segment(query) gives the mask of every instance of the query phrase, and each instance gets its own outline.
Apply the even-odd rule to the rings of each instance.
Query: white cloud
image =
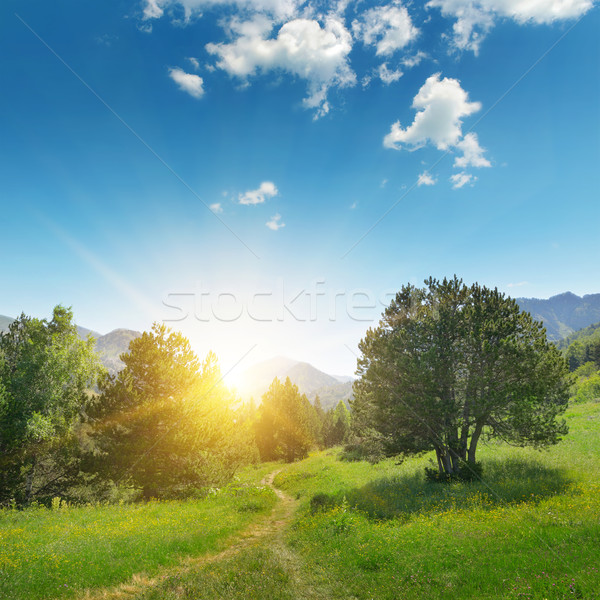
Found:
[[[375,46],[377,55],[388,56],[403,48],[416,38],[419,31],[413,24],[406,8],[402,6],[390,5],[368,9],[362,16],[360,20],[353,21],[352,28],[357,39],[362,40],[365,45]]]
[[[428,58],[428,54],[424,52],[419,50],[413,56],[409,56],[402,59],[402,64],[408,68],[412,68],[418,65],[426,58]]]
[[[456,157],[454,163],[454,167],[461,168],[465,168],[470,166],[477,167],[490,167],[491,163],[482,154],[486,151],[479,146],[477,134],[473,133],[469,133],[464,136],[464,138],[456,144],[456,148],[463,152],[463,156]]]
[[[195,98],[200,98],[204,95],[203,84],[203,79],[197,75],[187,73],[179,68],[169,68],[169,75],[178,85],[181,90],[186,92]]]
[[[281,222],[281,214],[277,214],[270,218],[272,219],[266,223],[266,226],[270,229],[276,231],[281,228],[285,227],[285,223]]]
[[[441,74],[437,73],[429,77],[414,98],[412,107],[418,111],[412,124],[405,129],[401,128],[399,120],[393,124],[390,132],[384,137],[384,146],[389,148],[400,149],[402,144],[409,145],[418,148],[429,142],[433,143],[438,149],[445,150],[449,147],[457,144],[462,136],[462,118],[480,110],[481,106],[480,102],[468,102],[468,92],[463,90],[458,80],[450,78],[439,79]]]
[[[481,106],[480,102],[470,102],[466,91],[462,89],[459,81],[451,78],[440,79],[440,74],[438,73],[429,77],[414,98],[412,106],[417,112],[411,125],[403,129],[398,121],[393,124],[390,131],[384,138],[383,143],[385,147],[396,149],[404,147],[415,149],[431,143],[440,150],[456,149],[463,154],[454,159],[454,168],[465,169],[469,167],[491,167],[490,161],[484,157],[485,150],[479,144],[476,133],[467,133],[463,138],[462,129],[462,118],[480,110]],[[478,179],[462,170],[461,172],[451,176],[454,188],[459,188]],[[436,183],[426,171],[419,176],[418,185],[432,185]]]
[[[327,17],[323,28],[318,21],[301,18],[289,21],[280,28],[275,38],[269,38],[273,24],[269,19],[263,16],[258,16],[251,20],[243,22],[235,21],[231,24],[231,31],[239,36],[232,43],[211,43],[206,46],[207,51],[218,57],[217,66],[232,75],[245,80],[259,71],[266,72],[274,70],[284,71],[306,80],[308,84],[308,96],[304,101],[305,107],[317,109],[317,117],[326,114],[329,109],[327,98],[328,89],[335,86],[340,87],[355,85],[356,77],[348,64],[348,56],[352,47],[352,38],[342,22],[333,17]]]
[[[164,11],[161,4],[165,4],[160,0],[146,0],[143,12],[144,19],[154,19],[162,17]]]
[[[454,35],[453,42],[456,47],[461,50],[471,50],[477,54],[481,42],[496,20],[503,18],[511,19],[520,24],[528,23],[549,24],[558,21],[576,18],[586,13],[593,5],[593,0],[429,0],[427,7],[440,8],[442,15],[456,19],[453,28]]]
[[[399,70],[390,70],[387,65],[387,63],[384,63],[378,67],[378,75],[382,82],[388,85],[399,80],[403,76],[403,72]]]
[[[178,8],[183,11],[186,23],[194,16],[200,16],[203,11],[224,6],[234,6],[248,12],[255,12],[267,14],[282,19],[292,16],[301,2],[294,0],[144,0],[143,16],[145,20],[163,17],[164,12],[169,9]]]
[[[418,176],[418,180],[417,185],[420,186],[424,185],[431,186],[436,184],[438,182],[426,171],[425,171]]]
[[[350,205],[349,209],[352,210],[354,210],[358,207],[358,203],[359,202],[355,201]]]
[[[508,283],[507,286],[508,288],[521,287],[525,285],[528,285],[529,282],[525,281],[520,281],[522,282],[512,283]]]
[[[453,174],[450,178],[450,180],[453,184],[452,188],[457,189],[461,188],[469,183],[473,183],[478,179],[472,175],[465,172],[458,172],[460,173]]]
[[[209,206],[210,210],[214,213],[222,213],[223,211],[223,209],[221,203],[214,203]]]
[[[192,65],[194,69],[194,70],[198,71],[200,66],[199,63],[198,59],[193,57],[187,57],[187,59]]]
[[[261,184],[257,190],[251,190],[239,195],[239,203],[243,205],[253,205],[265,203],[266,198],[277,196],[278,191],[274,183],[269,181],[261,182]]]

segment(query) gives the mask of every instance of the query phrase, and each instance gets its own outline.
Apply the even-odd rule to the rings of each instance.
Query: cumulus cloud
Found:
[[[231,75],[245,80],[260,71],[284,71],[308,81],[308,95],[304,101],[304,105],[317,111],[316,117],[328,113],[327,92],[332,87],[350,86],[356,84],[356,76],[349,66],[348,57],[352,47],[351,35],[340,20],[331,16],[326,18],[323,27],[318,21],[302,18],[294,19],[284,24],[279,30],[275,38],[270,37],[273,24],[271,20],[263,16],[257,16],[251,20],[243,22],[235,21],[230,24],[231,32],[239,37],[230,43],[211,43],[206,46],[207,51],[217,57],[217,66]]]
[[[420,186],[424,185],[431,186],[436,184],[438,182],[426,171],[425,171],[418,176],[418,180],[417,185]]]
[[[437,73],[429,77],[414,98],[412,107],[418,111],[412,124],[404,130],[398,121],[393,124],[390,132],[384,137],[384,146],[389,148],[400,149],[402,144],[418,148],[430,142],[442,151],[456,145],[462,136],[462,118],[480,110],[481,106],[480,102],[469,102],[467,92],[463,90],[458,80],[450,78],[439,79],[441,74]]]
[[[197,75],[188,73],[179,68],[169,68],[169,75],[173,81],[175,81],[181,90],[186,92],[195,98],[200,98],[204,95],[203,83],[203,79]]]
[[[376,55],[388,56],[405,47],[418,36],[419,30],[413,25],[410,15],[405,7],[396,5],[389,5],[372,8],[364,12],[358,20],[353,21],[352,26],[355,36],[369,46],[376,46]]]
[[[239,195],[239,203],[243,205],[255,205],[264,203],[268,197],[273,197],[277,195],[278,191],[274,183],[269,181],[263,181],[257,190],[251,190]]]
[[[187,57],[187,60],[191,63],[195,71],[199,70],[200,65],[198,59],[194,57]]]
[[[285,223],[281,222],[281,218],[282,218],[280,214],[277,214],[272,217],[270,221],[266,222],[266,226],[270,229],[274,231],[276,231],[280,228],[285,227]]]
[[[214,203],[209,206],[210,210],[214,213],[222,213],[223,211],[223,209],[221,203]]]
[[[428,57],[428,54],[420,50],[413,55],[406,57],[402,59],[402,64],[407,68],[412,68],[420,64],[424,59]]]
[[[426,6],[430,8],[439,8],[443,16],[456,19],[453,28],[453,43],[459,50],[470,50],[477,54],[481,42],[496,20],[503,18],[511,19],[520,24],[528,23],[549,24],[558,21],[576,18],[586,13],[593,5],[593,0],[430,0]]]
[[[178,9],[184,12],[185,21],[189,21],[191,17],[201,15],[203,11],[224,6],[234,6],[248,12],[257,12],[267,14],[280,19],[288,18],[295,13],[298,5],[302,2],[294,0],[144,0],[143,16],[145,20],[161,18],[168,9]]]
[[[454,189],[458,189],[464,186],[469,183],[474,183],[478,178],[466,172],[460,172],[455,174],[454,174],[449,178],[452,183]]]
[[[161,5],[164,4],[161,0],[146,0],[144,5],[143,12],[144,19],[156,19],[162,17],[164,10]]]
[[[481,106],[480,102],[471,102],[467,93],[461,86],[458,80],[450,78],[443,78],[438,73],[429,77],[413,99],[412,107],[417,111],[412,124],[403,129],[399,121],[393,124],[390,131],[384,138],[383,143],[385,147],[401,150],[404,146],[414,150],[430,143],[440,150],[455,150],[462,153],[454,159],[454,168],[465,169],[469,167],[491,167],[490,161],[484,157],[485,148],[480,147],[476,133],[467,133],[463,138],[462,127],[462,119],[480,110]],[[468,183],[476,181],[475,177],[463,171],[452,176],[453,187],[460,188]],[[419,176],[418,185],[433,185],[435,182],[426,171]]]
[[[390,70],[387,65],[387,63],[384,63],[378,67],[378,75],[382,82],[388,85],[399,80],[403,76],[403,72],[399,70]]]
[[[454,166],[458,168],[466,168],[470,166],[477,167],[490,167],[491,163],[482,154],[486,151],[479,146],[477,134],[473,133],[467,133],[462,140],[456,143],[456,148],[464,153],[463,155],[455,158]]]

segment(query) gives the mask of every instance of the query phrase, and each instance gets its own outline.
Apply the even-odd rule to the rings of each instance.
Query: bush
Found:
[[[375,464],[385,458],[383,436],[374,430],[369,430],[363,437],[353,436],[345,446],[340,458],[345,461],[351,462],[366,461]]]
[[[480,462],[470,463],[465,461],[461,461],[458,471],[454,474],[440,473],[437,468],[427,467],[425,469],[425,476],[427,481],[438,483],[446,483],[454,481],[477,481],[481,479],[483,470],[483,466]]]
[[[334,498],[328,494],[324,493],[317,493],[311,498],[310,502],[310,506],[311,514],[314,514],[318,512],[323,512],[332,509],[336,504]]]
[[[593,375],[577,384],[576,391],[573,401],[577,403],[596,401],[600,401],[600,372]]]

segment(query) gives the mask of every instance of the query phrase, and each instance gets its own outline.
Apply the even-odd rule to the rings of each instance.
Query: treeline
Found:
[[[575,379],[572,391],[572,398],[574,402],[584,402],[596,400],[600,400],[600,323],[596,323],[571,335],[557,345],[562,350]]]
[[[88,502],[181,497],[229,482],[240,467],[261,460],[303,458],[312,447],[326,447],[344,442],[350,427],[350,416],[345,404],[324,412],[317,398],[314,407],[292,382],[275,380],[259,406],[242,404],[223,383],[215,355],[210,353],[203,362],[194,355],[186,338],[158,324],[130,343],[128,352],[120,356],[125,366],[117,375],[109,375],[99,361],[92,338],[80,340],[71,310],[57,305],[50,320],[32,318],[22,314],[0,337],[0,504],[26,505],[34,501],[48,504],[56,495],[70,502]]]
[[[262,398],[262,402],[252,416],[256,441],[262,461],[283,459],[289,462],[306,457],[310,449],[316,447],[325,448],[344,443],[349,435],[351,423],[350,412],[342,400],[335,408],[324,411],[317,395],[313,406],[304,394],[300,394],[298,387],[287,378],[283,383],[276,378]]]
[[[585,338],[573,341],[565,350],[565,356],[568,362],[570,370],[574,371],[578,368],[587,363],[593,363],[600,369],[600,335],[597,339],[593,339]]]

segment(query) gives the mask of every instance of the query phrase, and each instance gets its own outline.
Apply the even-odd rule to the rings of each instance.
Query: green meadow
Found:
[[[572,405],[566,414],[571,431],[561,443],[547,451],[514,448],[496,442],[482,447],[483,481],[442,484],[425,481],[423,471],[431,456],[399,462],[391,459],[375,464],[340,461],[341,450],[321,451],[290,465],[272,463],[244,470],[234,484],[200,499],[116,506],[15,510],[0,512],[0,598],[23,599],[84,597],[84,590],[104,590],[103,598],[124,597],[151,600],[183,598],[346,599],[529,599],[600,598],[600,403]],[[110,589],[140,573],[160,576],[126,596],[111,595]],[[272,521],[272,527],[243,545],[239,542],[245,530]],[[261,483],[267,472],[279,471],[273,483],[286,494],[283,499]],[[186,557],[213,557],[190,568],[180,568]]]
[[[153,501],[135,504],[75,507],[61,506],[55,501],[52,511],[42,507],[23,510],[0,510],[0,598],[13,600],[78,597],[85,590],[115,585],[129,580],[136,574],[154,575],[162,570],[177,566],[184,558],[222,550],[231,536],[239,532],[259,515],[268,513],[277,500],[273,491],[261,485],[260,480],[266,470],[273,469],[269,464],[256,469],[247,470],[237,482],[225,488],[211,491],[205,498],[182,501]],[[252,484],[247,483],[250,476],[253,480]]]

